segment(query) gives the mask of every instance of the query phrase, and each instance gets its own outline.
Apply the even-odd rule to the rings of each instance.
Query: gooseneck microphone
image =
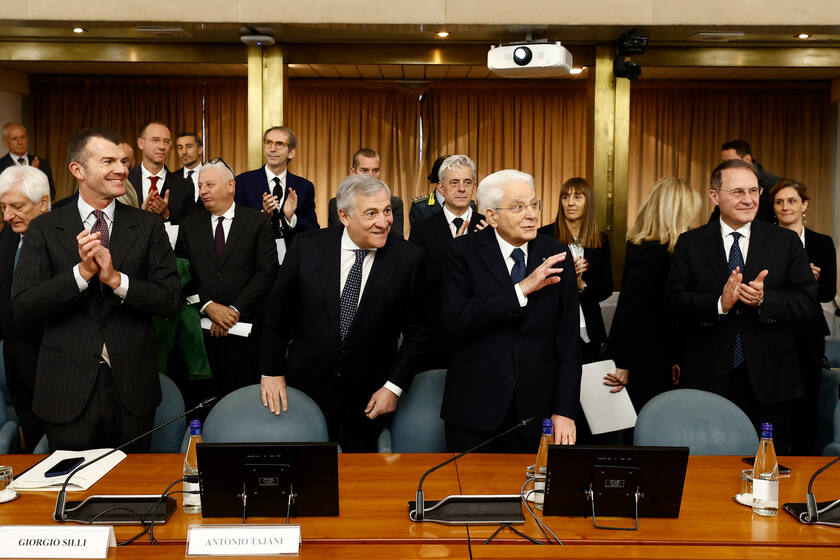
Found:
[[[508,429],[484,441],[470,449],[459,454],[437,465],[426,471],[420,479],[416,495],[416,500],[415,511],[410,512],[410,519],[414,521],[424,521],[425,506],[422,486],[427,476],[439,469],[453,462],[466,455],[471,453],[516,430],[526,426],[535,420],[535,417],[531,417],[522,420]],[[413,518],[411,514],[414,514]]]
[[[218,398],[214,396],[203,401],[191,409],[163,423],[119,446],[106,452],[95,458],[78,466],[68,474],[58,494],[53,517],[55,521],[63,522],[66,518],[65,513],[66,491],[67,486],[70,480],[77,472],[90,465],[97,462],[145,437],[194,412],[212,405]]]
[[[809,524],[813,524],[819,522],[819,511],[815,496],[812,491],[813,484],[818,475],[829,468],[840,460],[840,455],[816,471],[809,481],[807,494],[806,497],[806,513],[802,521]],[[826,511],[833,508],[838,503],[836,502],[824,510]]]

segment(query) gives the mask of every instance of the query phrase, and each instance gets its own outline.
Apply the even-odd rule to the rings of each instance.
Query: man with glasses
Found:
[[[451,451],[463,451],[505,430],[525,418],[536,417],[538,421],[496,441],[487,448],[487,452],[530,453],[537,448],[540,432],[539,419],[552,418],[555,444],[574,444],[576,437],[574,417],[578,414],[581,367],[580,361],[578,300],[574,267],[567,247],[552,238],[537,235],[538,216],[542,205],[536,198],[533,177],[517,170],[503,170],[485,177],[478,186],[478,205],[491,227],[453,240],[443,272],[441,303],[446,319],[443,325],[454,349],[449,365],[441,415],[446,422],[447,445]]]
[[[290,173],[287,168],[289,163],[296,155],[297,141],[295,134],[290,128],[282,126],[274,126],[265,131],[263,139],[263,152],[266,163],[263,167],[240,174],[236,178],[236,190],[235,199],[237,204],[263,211],[271,216],[275,239],[284,239],[284,243],[278,242],[278,249],[283,253],[286,245],[294,234],[319,228],[315,212],[314,185],[307,179]]]
[[[135,189],[140,208],[157,214],[174,225],[179,224],[181,219],[194,211],[193,185],[182,176],[170,172],[165,164],[172,147],[171,131],[164,123],[157,121],[150,121],[142,127],[137,143],[142,155],[141,164],[129,172],[128,180]]]
[[[769,223],[775,223],[775,217],[769,197],[769,191],[781,178],[763,168],[753,155],[750,144],[744,140],[737,139],[724,142],[721,146],[721,162],[735,159],[739,159],[751,164],[755,168],[758,179],[758,185],[763,189],[759,199],[758,211],[755,219]],[[719,219],[719,209],[716,205],[710,218],[710,222]]]
[[[793,231],[755,220],[761,192],[755,168],[746,161],[735,159],[723,162],[712,173],[709,197],[719,209],[720,218],[680,236],[673,253],[668,282],[667,303],[682,323],[684,336],[681,361],[681,386],[709,391],[725,396],[743,410],[758,429],[762,422],[773,422],[777,451],[784,455],[790,443],[792,402],[804,394],[804,386],[792,330],[797,321],[808,319],[817,313],[817,285],[801,242]]]

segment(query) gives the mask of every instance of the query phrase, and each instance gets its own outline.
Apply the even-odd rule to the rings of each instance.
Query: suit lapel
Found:
[[[76,237],[84,228],[79,212],[77,203],[72,203],[52,212],[60,215],[55,224],[56,229],[59,230],[57,237],[60,241],[61,245],[67,250],[75,263],[81,262],[78,250],[78,244]]]
[[[434,220],[432,231],[438,242],[444,247],[453,239],[449,225],[447,222],[444,212],[441,210],[430,219]]]
[[[371,270],[364,287],[364,291],[361,295],[354,320],[347,337],[349,339],[358,323],[358,317],[366,312],[368,308],[374,305],[377,299],[377,295],[386,292],[391,282],[394,264],[391,258],[391,239],[389,238],[385,246],[377,250],[375,256]]]
[[[764,264],[768,262],[770,256],[769,251],[769,244],[765,242],[768,233],[764,226],[765,224],[754,221],[751,227],[748,252],[747,253],[743,274],[743,282],[747,283],[755,279]]]
[[[719,220],[716,220],[705,226],[702,235],[707,238],[706,242],[701,244],[701,248],[709,264],[710,268],[721,283],[725,283],[730,275],[727,257],[724,248]]]
[[[236,245],[240,240],[244,231],[245,225],[241,211],[239,217],[236,216],[236,210],[224,247],[221,260],[219,263],[219,267],[223,266],[226,261],[233,251]]]
[[[479,256],[500,284],[506,287],[512,285],[511,277],[507,270],[505,259],[508,256],[503,256],[499,248],[495,235],[495,231],[491,226],[476,234],[481,236],[482,243],[478,251]]]
[[[131,212],[127,212],[127,207],[120,202],[116,202],[116,206],[113,226],[110,237],[110,249],[113,266],[117,270],[121,270],[126,257],[132,248],[137,242],[137,224]]]
[[[344,231],[344,227],[330,229],[328,235],[323,235],[319,242],[321,253],[316,264],[316,269],[321,282],[323,296],[329,315],[326,324],[334,326],[338,334],[340,311],[340,288],[341,237]]]

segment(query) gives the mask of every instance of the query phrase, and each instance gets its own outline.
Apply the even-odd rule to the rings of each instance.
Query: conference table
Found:
[[[691,456],[689,460],[680,516],[675,519],[641,518],[638,531],[615,531],[593,528],[591,518],[547,516],[542,519],[566,546],[536,546],[505,527],[489,545],[481,545],[498,527],[474,526],[470,527],[411,522],[408,517],[408,501],[414,498],[418,480],[428,468],[447,459],[450,454],[339,454],[339,517],[298,517],[302,535],[301,557],[306,558],[692,558],[840,558],[840,528],[802,525],[783,511],[768,519],[753,514],[750,509],[735,503],[732,496],[740,490],[740,472],[745,466],[738,457],[714,456]],[[427,478],[423,488],[428,501],[454,494],[517,494],[524,479],[525,467],[534,461],[531,455],[473,454],[440,469]],[[88,491],[70,494],[68,500],[96,494],[158,494],[182,475],[183,455],[177,454],[131,454]],[[110,552],[112,558],[184,557],[187,528],[195,524],[239,524],[240,518],[202,518],[200,514],[186,514],[179,509],[166,524],[156,527],[153,534],[162,543],[151,550],[147,536]],[[56,492],[23,492],[17,500],[0,505],[0,525],[51,525]],[[809,477],[828,460],[821,457],[784,457],[779,461],[793,469],[791,475],[780,480],[780,502],[804,501]],[[823,473],[813,487],[818,500],[840,497],[840,465]],[[0,464],[10,464],[18,474],[43,459],[43,455],[0,455]],[[526,514],[526,524],[517,528],[533,538],[545,540],[534,521]],[[137,526],[115,526],[117,540],[127,539],[140,531]],[[284,518],[248,518],[248,524],[283,523]],[[631,525],[632,519],[610,519],[617,524]]]

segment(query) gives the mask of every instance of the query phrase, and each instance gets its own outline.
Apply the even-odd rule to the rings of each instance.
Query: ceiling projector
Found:
[[[573,63],[572,54],[558,42],[525,42],[491,47],[487,55],[487,66],[494,73],[502,77],[517,78],[545,78],[569,75]]]

